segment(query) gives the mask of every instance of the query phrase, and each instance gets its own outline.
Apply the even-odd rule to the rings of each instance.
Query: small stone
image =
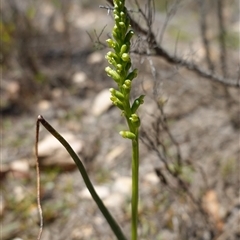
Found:
[[[38,148],[38,152],[40,157],[45,157],[53,155],[58,151],[60,151],[63,149],[64,149],[60,142],[57,139],[50,135],[49,135],[43,139],[43,140],[39,142]],[[80,152],[82,148],[82,144],[73,134],[69,133],[63,133],[62,136],[71,146],[75,152]]]
[[[109,188],[108,188],[105,186],[94,186],[95,189],[100,198],[103,199],[109,196],[110,192]],[[86,188],[82,190],[79,194],[80,198],[86,199],[90,199],[92,198],[90,193],[88,189]]]
[[[124,195],[128,195],[126,196],[130,195],[132,186],[132,182],[130,177],[119,177],[115,182],[112,187],[112,190],[117,193],[123,194]]]
[[[108,207],[114,207],[118,208],[118,207],[123,205],[125,198],[122,194],[118,193],[114,193],[112,194],[104,200],[104,204]]]
[[[87,79],[87,75],[83,72],[76,72],[72,77],[72,79],[73,83],[78,84],[80,84],[86,81]]]
[[[51,108],[51,104],[50,101],[46,100],[43,100],[39,102],[38,105],[38,109],[39,111],[48,110]]]
[[[60,33],[63,33],[65,30],[66,29],[65,24],[63,18],[57,15],[55,18],[54,22],[53,23],[54,30],[55,30]]]
[[[40,142],[38,147],[39,151],[40,164],[44,166],[57,166],[64,170],[71,170],[75,169],[76,165],[75,163],[65,148],[61,145],[57,139],[50,135],[45,138]],[[83,146],[82,142],[73,135],[74,134],[68,133],[61,134],[62,135],[76,153],[80,153],[82,150]]]
[[[14,171],[20,171],[18,172],[28,173],[29,171],[29,164],[27,160],[23,159],[22,160],[18,160],[14,161],[10,164],[10,169]]]
[[[144,176],[145,181],[152,184],[159,184],[159,179],[156,174],[152,172],[153,173],[149,173]]]
[[[93,52],[95,53],[90,54],[88,58],[87,59],[87,63],[90,64],[96,64],[102,62],[104,59],[103,54],[102,54],[98,52]]]
[[[106,155],[106,162],[109,164],[113,162],[113,160],[114,160],[125,151],[126,147],[125,145],[120,145],[116,147],[112,150]]]
[[[11,161],[10,167],[10,171],[13,172],[14,176],[14,177],[19,178],[23,178],[28,176],[29,174],[30,165],[29,167],[29,161],[25,160],[27,159],[22,159],[20,160],[16,160],[12,162]]]
[[[110,95],[109,89],[103,89],[95,98],[92,107],[92,114],[95,116],[99,116],[109,109],[112,105],[112,103],[110,99],[111,93]]]
[[[84,227],[74,229],[71,234],[73,240],[74,239],[79,239],[86,238],[90,238],[90,237],[93,233],[93,228],[90,226],[86,226],[87,225],[83,226]]]

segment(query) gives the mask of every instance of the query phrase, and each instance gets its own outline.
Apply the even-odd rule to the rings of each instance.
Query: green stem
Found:
[[[139,169],[139,150],[138,135],[137,135],[135,140],[132,141],[132,227],[132,240],[137,240],[137,234],[138,216],[138,187],[139,179],[138,181]]]
[[[82,162],[74,151],[68,143],[42,116],[38,116],[38,121],[41,122],[44,127],[62,144],[68,152],[74,161],[77,166],[79,171],[81,174],[86,185],[92,197],[107,221],[115,235],[118,240],[126,240],[126,238],[117,222],[115,220],[110,213],[96,192],[89,178],[85,168]]]

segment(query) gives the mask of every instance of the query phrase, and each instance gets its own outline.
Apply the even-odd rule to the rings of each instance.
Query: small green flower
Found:
[[[137,114],[132,114],[130,118],[129,119],[133,122],[138,122],[139,120],[139,118]]]
[[[113,67],[106,67],[105,71],[117,84],[117,89],[111,88],[110,90],[112,103],[120,109],[122,114],[126,119],[129,129],[128,131],[121,131],[120,134],[123,138],[127,138],[132,140],[132,184],[133,182],[132,191],[132,240],[137,240],[138,205],[138,182],[139,160],[139,153],[138,132],[140,125],[140,119],[136,112],[141,104],[143,103],[144,96],[142,95],[134,100],[135,101],[131,104],[130,98],[130,93],[132,85],[132,81],[137,77],[137,69],[132,69],[131,57],[130,56],[131,39],[135,33],[130,29],[130,20],[129,20],[124,0],[113,0],[114,4],[114,8],[113,12],[114,16],[115,24],[112,31],[112,39],[107,40],[108,45],[113,51],[108,52],[106,55],[107,62]]]
[[[114,79],[117,83],[120,82],[121,78],[120,76],[116,71],[109,67],[106,67],[105,70],[108,76],[109,76]]]
[[[130,103],[130,93],[133,79],[137,77],[137,69],[131,69],[132,66],[130,54],[131,39],[134,33],[130,28],[130,21],[128,17],[127,11],[125,7],[125,0],[114,0],[114,10],[113,12],[114,16],[115,24],[112,31],[112,39],[107,39],[108,46],[113,50],[106,53],[106,58],[108,62],[112,67],[107,66],[105,70],[108,76],[112,78],[117,84],[117,89],[110,88],[111,96],[111,100],[121,111],[126,118],[129,126],[130,132],[133,134],[137,133],[140,125],[140,120],[136,113],[139,107],[143,102],[144,95],[134,100],[133,104]],[[132,139],[134,138],[128,137],[126,137]]]
[[[127,94],[130,92],[131,88],[131,81],[127,79],[128,80],[125,80],[123,85],[122,86],[125,91],[126,95]]]
[[[136,139],[136,135],[133,133],[129,131],[120,131],[119,133],[123,138],[127,138],[132,140]]]
[[[113,96],[114,96],[120,100],[122,101],[125,100],[125,96],[119,91],[114,89],[115,88],[113,88],[109,89],[109,90],[112,95]]]
[[[123,69],[123,66],[121,64],[117,64],[116,66],[118,74],[119,73],[121,73]]]
[[[112,39],[107,39],[106,41],[108,44],[110,48],[115,48],[116,44]]]
[[[124,62],[127,62],[131,60],[130,57],[131,56],[127,53],[123,53],[121,57]]]
[[[129,50],[126,44],[124,44],[121,46],[120,55],[122,55],[123,53],[127,53]]]

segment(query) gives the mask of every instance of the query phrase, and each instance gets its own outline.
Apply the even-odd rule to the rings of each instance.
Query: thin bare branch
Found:
[[[200,27],[202,42],[203,45],[205,50],[205,56],[208,66],[209,69],[212,73],[214,70],[214,65],[211,59],[210,50],[209,41],[207,35],[207,20],[206,22],[207,16],[207,5],[206,0],[198,0],[198,2],[200,9]]]
[[[218,82],[224,85],[235,87],[240,87],[240,78],[234,79],[229,79],[231,78],[226,79],[222,76],[212,73],[200,67],[196,64],[185,60],[176,56],[171,55],[158,45],[154,47],[155,53],[147,54],[149,53],[145,52],[133,51],[133,53],[140,55],[155,56],[159,56],[163,58],[168,62],[174,64],[178,64],[176,65],[182,66],[204,78],[206,78],[215,82]]]
[[[37,240],[40,240],[42,235],[43,227],[43,217],[41,204],[40,193],[40,175],[39,162],[38,153],[38,149],[39,133],[40,123],[39,119],[37,119],[36,124],[36,132],[35,149],[36,166],[37,182],[37,203],[39,215],[39,220],[40,224],[39,227],[39,231],[38,235]]]
[[[163,38],[164,34],[168,24],[173,17],[176,13],[179,5],[180,4],[180,0],[177,0],[173,3],[174,4],[169,7],[167,0],[166,3],[166,15],[162,28],[160,32],[159,42],[161,45]]]
[[[107,46],[106,44],[101,41],[100,42],[100,38],[104,31],[107,25],[106,24],[98,35],[95,29],[94,30],[95,39],[97,40],[94,40],[90,33],[87,31],[86,32],[88,35],[90,39],[95,45],[95,47],[99,49],[99,48],[102,49],[106,48]]]
[[[147,129],[141,128],[141,139],[145,145],[150,151],[154,152],[159,159],[163,163],[163,167],[159,168],[155,168],[155,172],[163,184],[171,190],[176,193],[181,194],[183,190],[199,212],[202,216],[205,222],[206,226],[209,230],[214,229],[211,220],[208,215],[203,206],[202,198],[196,198],[193,193],[189,187],[188,183],[182,178],[181,173],[181,168],[184,167],[181,154],[180,148],[178,143],[172,134],[170,130],[167,122],[167,118],[164,112],[162,107],[157,104],[158,108],[154,115],[152,115],[155,121],[151,126],[151,128]],[[166,146],[164,142],[159,139],[163,134],[164,132],[168,135],[172,143],[176,148],[177,156],[172,160],[167,152],[168,147]],[[180,170],[175,168],[170,167],[172,161],[178,164],[178,167],[180,167]],[[173,184],[173,178],[177,184],[177,186]]]
[[[223,0],[217,0],[217,14],[219,29],[219,39],[220,55],[220,59],[221,69],[224,77],[228,76],[227,75],[227,55],[225,39],[226,35],[226,30],[224,24],[223,7],[224,9],[223,3],[224,5]]]
[[[207,70],[200,67],[196,64],[195,63],[184,60],[183,58],[172,55],[159,45],[153,32],[151,31],[149,34],[149,30],[146,30],[143,28],[129,15],[130,22],[133,29],[139,34],[148,37],[148,44],[152,51],[152,54],[147,51],[140,52],[136,50],[132,52],[139,55],[154,56],[162,57],[163,58],[168,62],[172,64],[176,64],[182,66],[204,78],[206,78],[213,81],[218,82],[224,85],[229,86],[236,87],[240,88],[240,81],[239,77],[235,79],[225,78],[224,76],[220,76]],[[112,0],[107,0],[111,5],[112,5]]]

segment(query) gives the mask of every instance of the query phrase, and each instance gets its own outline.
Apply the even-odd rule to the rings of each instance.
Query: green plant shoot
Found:
[[[111,88],[110,90],[112,103],[118,107],[121,110],[122,114],[126,119],[129,129],[119,132],[122,137],[130,139],[132,142],[132,224],[131,231],[132,240],[137,240],[138,211],[138,197],[139,153],[139,138],[138,136],[140,124],[140,119],[136,112],[141,104],[143,104],[144,95],[142,95],[134,100],[132,105],[130,101],[130,92],[133,79],[137,77],[137,69],[132,69],[132,66],[130,54],[131,39],[134,33],[130,28],[130,21],[127,14],[127,11],[124,0],[114,0],[114,10],[113,10],[115,22],[112,32],[112,39],[107,39],[108,46],[114,50],[106,53],[106,58],[110,65],[105,70],[108,76],[112,78],[117,84],[117,89]]]

